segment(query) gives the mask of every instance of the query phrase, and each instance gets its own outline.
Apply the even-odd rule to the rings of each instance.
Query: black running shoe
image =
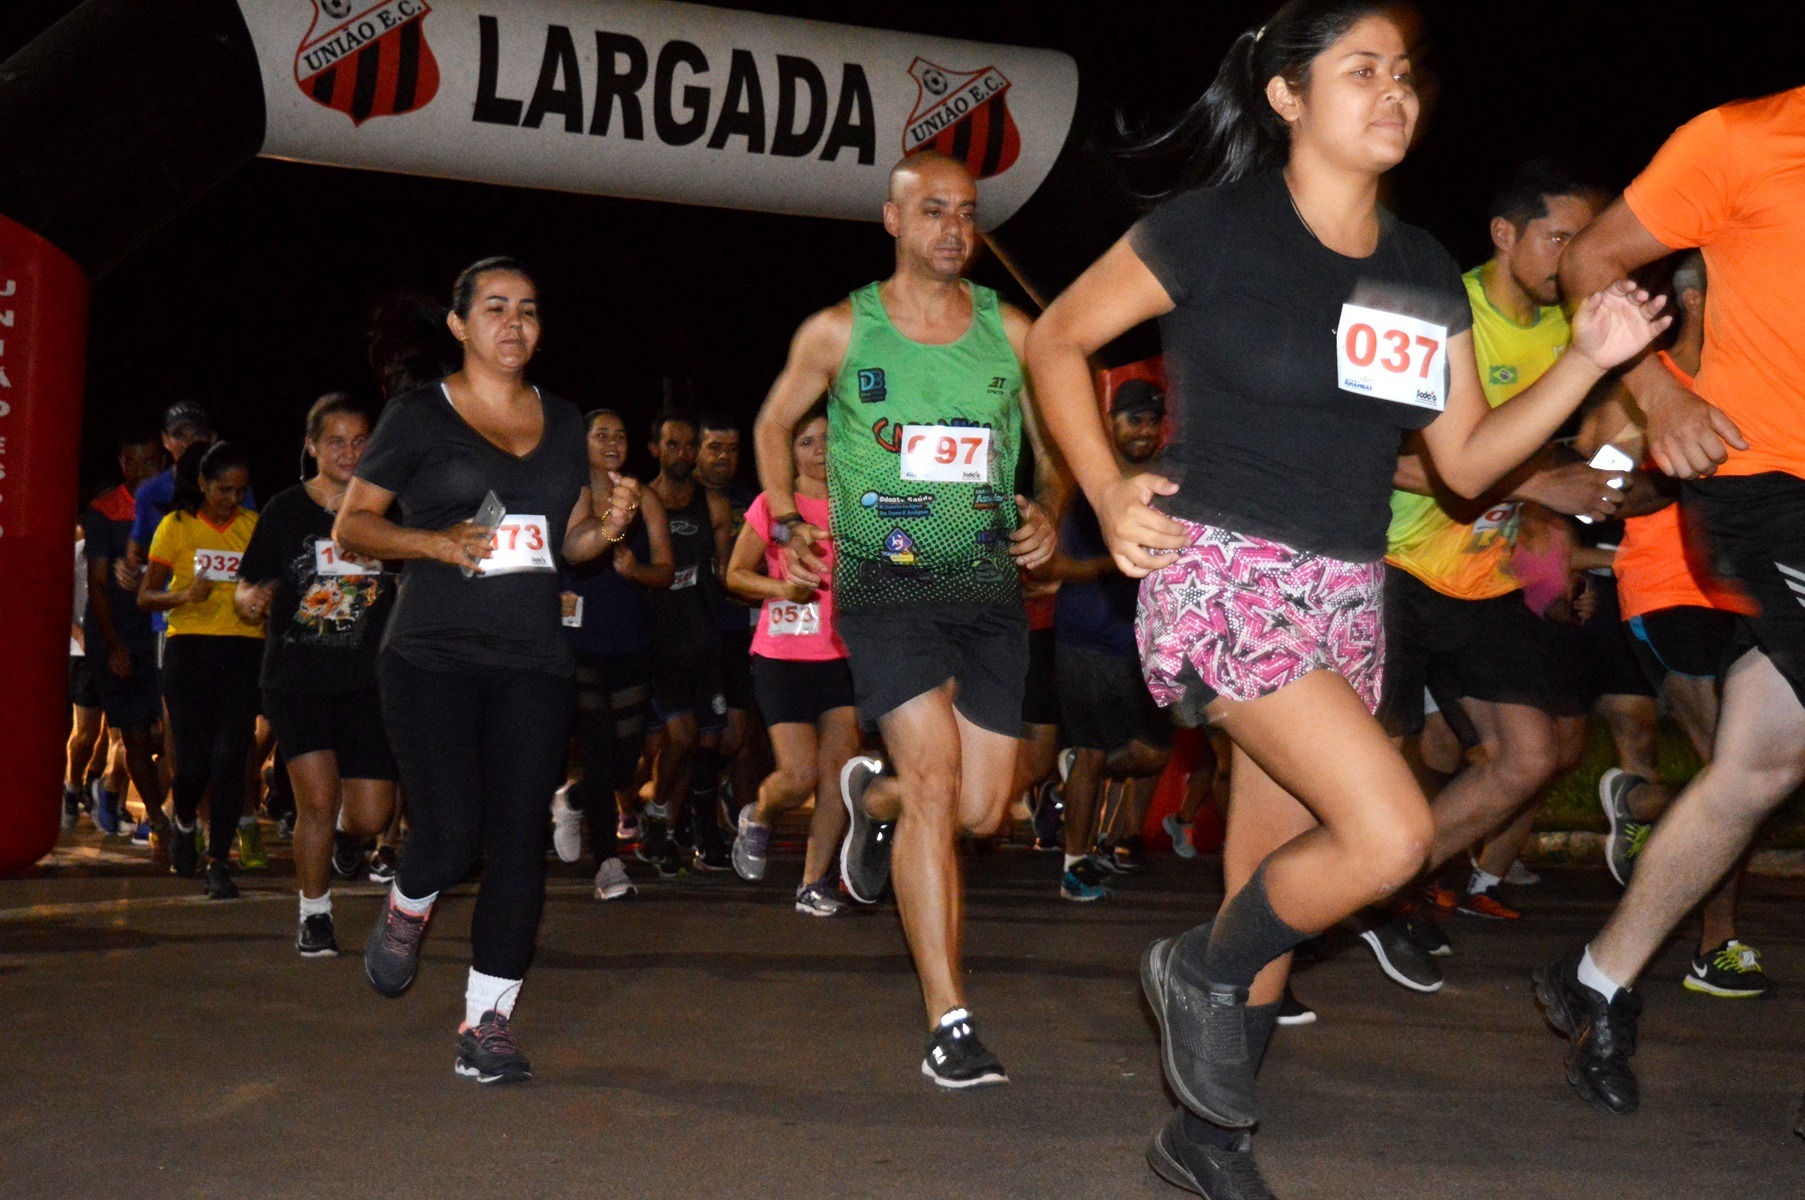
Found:
[[[730,853],[727,849],[718,845],[710,845],[705,848],[699,845],[692,853],[692,867],[699,873],[717,873],[733,870],[733,864]]]
[[[368,866],[368,879],[374,883],[392,883],[396,876],[398,864],[398,857],[393,846],[384,845],[378,847],[371,855]]]
[[[232,879],[228,865],[221,861],[213,861],[208,864],[205,874],[205,896],[211,900],[228,900],[238,898],[241,893]]]
[[[420,947],[429,915],[413,916],[395,906],[392,895],[386,901],[377,923],[372,929],[364,949],[364,964],[367,977],[375,990],[386,997],[397,997],[404,993],[415,978]]]
[[[300,920],[295,947],[302,957],[311,958],[334,957],[339,954],[331,913],[316,913]]]
[[[1116,843],[1112,850],[1111,855],[1115,869],[1120,874],[1133,874],[1146,870],[1150,863],[1142,838],[1137,834],[1123,839]]]
[[[356,879],[362,874],[363,862],[363,840],[347,832],[340,830],[334,833],[333,849],[331,855],[331,868],[334,874],[343,879]]]
[[[82,810],[82,795],[78,789],[72,789],[64,785],[60,826],[61,832],[72,832],[78,827]]]
[[[1035,801],[1032,816],[1032,823],[1035,834],[1035,849],[1051,851],[1061,850],[1060,832],[1063,821],[1063,809],[1062,788],[1058,780],[1050,778],[1041,783],[1034,791]]]
[[[1402,928],[1408,939],[1429,956],[1438,958],[1452,956],[1453,948],[1441,927],[1434,919],[1419,910],[1401,917]]]
[[[999,1060],[983,1044],[976,1035],[969,1012],[963,1009],[953,1009],[944,1015],[928,1042],[920,1070],[938,1086],[950,1089],[963,1089],[1008,1083],[1008,1078]]]
[[[668,840],[668,818],[647,813],[641,817],[639,836],[634,848],[635,855],[640,861],[650,864],[658,864],[665,856]]]
[[[1184,1131],[1185,1109],[1176,1109],[1155,1135],[1147,1150],[1147,1161],[1156,1174],[1170,1184],[1211,1200],[1274,1200],[1252,1155],[1250,1134],[1241,1130],[1222,1147],[1186,1138]]]
[[[1283,1026],[1299,1026],[1315,1023],[1318,1017],[1316,1012],[1297,998],[1288,982],[1281,1000],[1276,1018],[1277,1024]]]
[[[854,756],[842,767],[840,779],[843,802],[850,816],[850,829],[842,843],[840,860],[842,879],[850,895],[859,903],[874,904],[880,899],[889,881],[891,852],[895,823],[876,820],[866,813],[862,801],[868,786],[882,775],[883,762],[869,756]]]
[[[193,826],[185,830],[172,821],[170,825],[170,853],[171,871],[180,877],[191,878],[198,874],[200,854],[195,835],[196,830]]]
[[[1625,987],[1607,1002],[1603,995],[1578,981],[1577,968],[1586,950],[1580,946],[1533,973],[1536,996],[1550,1025],[1570,1039],[1565,1061],[1568,1082],[1592,1106],[1612,1115],[1628,1115],[1639,1107],[1639,1083],[1628,1061],[1636,1051],[1637,1023],[1643,1006],[1640,997]]]
[[[652,860],[661,879],[671,880],[686,874],[684,862],[685,855],[675,840],[667,837],[660,844],[659,850]]]
[[[1157,1020],[1161,1036],[1163,1068],[1167,1081],[1182,1103],[1199,1115],[1228,1128],[1245,1128],[1257,1122],[1254,1071],[1245,1032],[1246,989],[1223,986],[1198,987],[1181,979],[1173,968],[1172,956],[1178,938],[1156,940],[1143,955],[1141,978],[1143,990]]]
[[[484,1014],[479,1023],[457,1033],[454,1072],[462,1077],[475,1079],[482,1084],[500,1084],[530,1081],[532,1074],[530,1062],[522,1052],[510,1029],[509,1018],[492,1009]]]
[[[1440,989],[1444,983],[1439,967],[1430,955],[1412,938],[1403,920],[1393,919],[1378,922],[1356,919],[1358,935],[1372,950],[1385,975],[1402,986],[1421,993],[1431,993]]]

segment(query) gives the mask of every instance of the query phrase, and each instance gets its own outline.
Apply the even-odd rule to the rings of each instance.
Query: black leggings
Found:
[[[193,826],[202,797],[207,796],[210,809],[208,855],[211,860],[226,862],[243,812],[245,775],[258,709],[258,681],[263,649],[261,638],[189,634],[166,638],[162,683],[169,715],[175,757],[173,787],[175,814],[180,824]]]
[[[543,909],[549,799],[561,781],[573,694],[572,680],[533,671],[473,668],[453,672],[423,669],[391,651],[379,658],[379,677],[384,717],[405,790],[409,833],[399,860],[397,884],[403,896],[422,899],[461,882],[481,856],[486,866],[472,921],[473,967],[481,973],[505,979],[524,978]]]
[[[591,846],[597,866],[618,854],[616,791],[632,784],[644,735],[649,694],[649,663],[644,653],[602,656],[579,655],[577,672],[576,735],[582,762],[582,776],[571,797],[589,822]]]

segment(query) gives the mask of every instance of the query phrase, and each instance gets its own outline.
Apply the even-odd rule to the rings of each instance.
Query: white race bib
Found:
[[[555,570],[546,518],[542,515],[508,514],[492,533],[490,557],[482,561],[481,573],[484,577],[523,572],[549,572]]]
[[[990,473],[991,430],[986,428],[933,425],[904,425],[900,448],[900,470],[902,480],[963,483],[987,483]]]
[[[237,551],[196,550],[194,554],[194,578],[225,582],[237,581],[242,553]]]
[[[581,628],[583,624],[584,604],[584,597],[577,594],[574,598],[574,608],[570,615],[562,616],[561,621],[563,626],[573,628]]]
[[[671,590],[677,590],[696,586],[698,581],[699,567],[695,564],[674,571]]]
[[[1445,409],[1447,385],[1447,330],[1443,326],[1365,306],[1345,302],[1337,332],[1337,380],[1339,389],[1440,412]]]
[[[1516,518],[1518,507],[1517,502],[1506,502],[1487,509],[1473,524],[1474,533],[1485,533],[1495,531],[1505,527]]]
[[[317,538],[314,543],[315,574],[322,576],[365,576],[381,573],[380,562],[343,549],[330,538]]]
[[[819,602],[800,603],[785,601],[769,600],[764,604],[768,617],[767,632],[772,636],[804,636],[817,634],[821,631]]]

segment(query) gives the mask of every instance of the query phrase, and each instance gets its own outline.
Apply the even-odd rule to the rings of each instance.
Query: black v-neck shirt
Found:
[[[1385,554],[1391,487],[1403,432],[1428,425],[1435,411],[1341,390],[1337,380],[1337,327],[1346,302],[1376,307],[1442,325],[1450,338],[1471,327],[1471,313],[1456,262],[1431,234],[1380,211],[1381,233],[1374,253],[1365,258],[1344,257],[1321,244],[1297,215],[1282,174],[1274,173],[1181,194],[1144,217],[1128,234],[1129,244],[1177,306],[1159,320],[1173,413],[1173,433],[1153,470],[1178,482],[1180,493],[1159,502],[1171,514],[1348,561],[1376,562]]]
[[[569,402],[542,391],[543,429],[539,444],[525,456],[514,456],[484,438],[457,412],[443,388],[437,383],[392,399],[383,412],[355,474],[397,496],[390,518],[410,529],[444,530],[475,516],[487,492],[493,490],[511,514],[545,517],[554,562],[560,562],[567,521],[589,479],[585,433],[579,409]],[[465,578],[459,568],[437,560],[408,561],[382,646],[424,669],[449,671],[498,668],[537,671],[568,677],[573,673],[573,659],[561,625],[560,576],[556,570]]]

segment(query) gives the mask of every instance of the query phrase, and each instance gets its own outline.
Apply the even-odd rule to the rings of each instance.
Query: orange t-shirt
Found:
[[[1700,115],[1676,131],[1624,193],[1626,205],[1654,238],[1675,250],[1700,247],[1706,262],[1710,288],[1698,393],[1733,419],[1751,448],[1731,451],[1719,475],[1747,475],[1777,471],[1805,478],[1805,320],[1800,319],[1799,264],[1805,261],[1805,87],[1768,97],[1725,105]]]
[[[1671,607],[1696,606],[1752,615],[1756,608],[1732,586],[1713,577],[1702,565],[1695,543],[1690,554],[1681,505],[1676,503],[1644,516],[1625,518],[1623,535],[1612,562],[1617,579],[1622,618],[1626,620]],[[1695,382],[1664,351],[1657,355],[1664,366],[1690,388]]]

